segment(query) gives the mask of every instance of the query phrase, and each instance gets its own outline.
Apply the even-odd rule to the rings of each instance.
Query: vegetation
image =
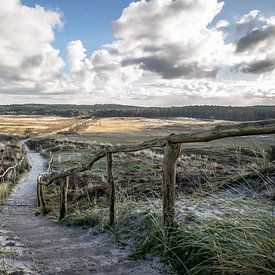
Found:
[[[15,144],[18,141],[15,139],[10,139],[10,137],[6,137],[6,139],[2,139],[0,145],[0,205],[7,199],[13,188],[20,177],[25,171],[29,169],[28,161],[23,150]],[[10,168],[15,167],[12,169]]]
[[[108,227],[108,188],[106,188],[105,161],[101,161],[94,167],[92,172],[86,172],[72,178],[69,189],[69,214],[60,221],[63,225],[96,227],[100,230],[108,230],[121,243],[128,243],[134,246],[133,258],[145,257],[149,254],[157,255],[171,266],[173,270],[180,274],[272,274],[275,266],[274,256],[275,241],[273,227],[275,220],[272,214],[272,187],[274,176],[274,162],[270,162],[269,149],[254,147],[211,146],[207,147],[192,147],[184,148],[178,163],[176,212],[177,216],[177,225],[172,231],[169,239],[163,229],[160,216],[161,202],[161,165],[162,161],[160,151],[148,151],[115,155],[114,164],[114,173],[117,200],[116,207],[116,224],[112,227]],[[44,147],[44,153],[51,148],[60,148],[53,152],[54,161],[51,167],[55,170],[71,167],[80,162],[84,162],[97,150],[99,145],[92,145],[88,148],[70,147],[70,142],[66,141],[66,147],[56,147],[56,141],[44,141],[38,140]],[[51,208],[48,217],[57,220],[59,213],[59,183],[45,189],[47,206]],[[226,179],[233,179],[225,186],[216,186],[217,182],[226,181]],[[242,177],[250,173],[259,175],[255,178]],[[262,173],[264,167],[270,167],[269,172]],[[239,181],[233,181],[237,176]]]
[[[240,121],[259,120],[275,118],[275,110],[274,106],[255,106],[243,107],[221,106],[194,106],[172,107],[160,108],[162,107],[145,107],[129,106],[109,104],[97,105],[64,105],[60,104],[56,105],[38,104],[29,104],[19,105],[13,104],[15,105],[0,105],[0,114],[4,115],[8,114],[25,115],[48,115],[67,116],[74,117],[72,116],[119,117],[148,117],[152,118],[161,117],[186,117],[210,119],[216,119]]]
[[[14,185],[9,183],[1,183],[0,186],[0,205],[7,199]]]
[[[133,255],[135,258],[143,256],[147,253],[151,253],[155,255],[159,256],[170,264],[172,268],[180,274],[273,274],[275,266],[274,254],[275,239],[272,227],[275,219],[270,216],[254,215],[245,217],[244,215],[233,216],[229,215],[220,219],[210,219],[202,220],[194,214],[185,217],[186,223],[180,225],[172,231],[168,240],[160,224],[159,217],[151,215],[142,222],[146,230],[149,237],[145,240],[141,240],[136,246],[136,250]],[[230,214],[230,207],[228,211]]]
[[[47,134],[62,131],[69,131],[71,127],[76,127],[77,124],[83,121],[77,118],[54,117],[50,116],[27,116],[9,115],[5,115],[0,117],[1,122],[0,125],[0,133],[19,135],[30,136],[38,134]]]

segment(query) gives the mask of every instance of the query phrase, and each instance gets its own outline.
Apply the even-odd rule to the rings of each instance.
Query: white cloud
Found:
[[[252,11],[232,24],[226,20],[221,20],[212,29],[209,25],[222,8],[223,3],[216,0],[206,1],[199,0],[193,1],[179,0],[175,1],[169,0],[134,1],[124,10],[120,18],[113,23],[113,30],[117,40],[94,53],[92,57],[93,66],[96,72],[96,78],[95,87],[105,91],[109,91],[109,96],[139,100],[147,100],[159,97],[182,96],[188,102],[192,99],[212,100],[234,98],[241,102],[249,102],[248,98],[274,98],[274,90],[264,82],[257,83],[257,77],[250,72],[240,68],[246,62],[260,62],[263,54],[245,53],[236,53],[237,44],[224,42],[226,37],[232,27],[237,34],[238,40],[247,35],[257,27],[263,30],[270,19],[264,17],[257,11]],[[223,79],[225,68],[233,81]],[[266,64],[255,64],[257,68]],[[269,52],[274,52],[272,45]],[[230,73],[230,68],[235,71]],[[149,79],[149,83],[145,81]]]
[[[55,38],[55,31],[62,26],[61,15],[59,11],[47,10],[39,6],[27,7],[18,0],[0,0],[0,92],[14,96],[21,94],[27,94],[26,100],[36,94],[46,102],[61,100],[65,102],[102,102],[130,103],[146,105],[163,105],[176,104],[213,103],[221,102],[233,104],[234,99],[245,104],[274,101],[275,63],[275,16],[265,17],[256,9],[234,21],[221,20],[214,26],[210,24],[223,7],[224,3],[217,0],[143,0],[134,2],[124,9],[120,18],[113,22],[113,33],[116,39],[111,43],[94,52],[89,57],[85,48],[80,40],[68,41],[66,62],[61,58],[59,50],[53,48],[52,43]],[[229,34],[234,34],[235,41],[228,42]]]
[[[93,82],[95,73],[94,75],[93,67],[91,61],[87,58],[86,54],[86,50],[80,40],[75,40],[77,41],[72,41],[67,44],[67,63],[70,69],[70,74],[65,77],[64,82],[70,83],[70,87],[67,87],[67,90],[71,90],[80,91],[84,93],[91,91],[94,87]]]
[[[91,91],[94,74],[90,60],[86,56],[86,50],[79,40],[69,42],[67,46],[67,64],[70,69],[69,74],[64,73],[64,69],[66,65],[64,61],[60,56],[60,51],[51,45],[55,38],[54,31],[62,26],[61,16],[60,12],[52,10],[47,10],[42,7],[38,6],[32,8],[24,5],[18,0],[10,0],[8,1],[0,0],[0,78],[1,92],[6,94],[10,93],[18,94],[31,92],[34,96],[43,93],[52,95],[61,93],[65,93],[69,94],[82,92],[83,93]]]
[[[8,85],[15,87],[34,87],[37,81],[44,80],[58,74],[65,64],[59,56],[59,51],[53,48],[50,44],[54,39],[54,29],[62,26],[60,15],[57,11],[46,11],[43,7],[37,6],[33,8],[27,7],[21,4],[19,0],[10,0],[8,1],[0,0],[0,78]]]
[[[121,17],[113,23],[113,28],[114,34],[119,40],[113,43],[111,48],[121,56],[123,66],[137,65],[142,69],[159,75],[163,78],[171,79],[176,78],[192,78],[215,77],[218,70],[223,63],[223,59],[228,47],[224,43],[224,36],[222,32],[208,28],[208,25],[219,12],[222,8],[223,2],[218,2],[214,0],[205,1],[201,0],[179,0],[175,1],[169,0],[154,0],[150,1],[142,1],[131,3],[123,12]]]
[[[72,72],[76,72],[82,70],[85,65],[86,60],[86,50],[80,40],[75,40],[77,41],[72,41],[67,44],[67,62],[70,67],[70,69]]]

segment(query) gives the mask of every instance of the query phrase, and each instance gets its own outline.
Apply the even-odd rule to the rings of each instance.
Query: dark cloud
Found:
[[[197,62],[190,63],[186,64],[179,64],[172,62],[168,59],[152,56],[148,57],[139,58],[131,59],[127,59],[122,62],[122,66],[127,66],[137,64],[143,69],[152,72],[156,73],[165,79],[174,79],[183,77],[188,79],[191,78],[212,78],[216,77],[219,69],[213,69],[208,71],[200,68]]]
[[[250,32],[239,40],[236,45],[236,52],[240,52],[249,51],[250,49],[255,47],[259,43],[263,41],[265,41],[271,38],[275,38],[275,26],[270,26],[268,27],[254,30]]]
[[[275,68],[275,61],[274,59],[268,60],[268,59],[266,60],[262,60],[253,62],[249,64],[247,63],[243,63],[238,65],[233,68],[234,71],[240,71],[244,73],[259,74],[273,71]]]

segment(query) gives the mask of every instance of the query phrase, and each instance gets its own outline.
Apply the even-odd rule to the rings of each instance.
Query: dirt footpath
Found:
[[[5,249],[10,252],[8,256],[4,257],[0,255],[0,274],[4,271],[8,274],[13,271],[22,271],[15,274],[133,274],[138,275],[151,274],[168,274],[167,269],[158,260],[154,259],[135,261],[128,259],[129,252],[129,248],[125,247],[118,247],[117,244],[113,243],[108,235],[98,234],[94,231],[78,228],[69,228],[61,226],[40,216],[35,216],[35,209],[36,179],[39,173],[43,170],[45,165],[43,158],[37,153],[28,150],[29,161],[32,167],[30,171],[21,181],[6,204],[0,211],[0,242]]]

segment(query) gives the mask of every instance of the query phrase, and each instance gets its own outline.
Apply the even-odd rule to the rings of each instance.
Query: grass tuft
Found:
[[[10,194],[12,190],[13,184],[5,183],[1,183],[0,186],[0,205],[4,203],[4,202],[8,197]]]
[[[193,214],[191,219],[188,218],[187,224],[182,224],[172,230],[169,239],[166,235],[161,225],[159,216],[150,214],[145,220],[146,230],[150,233],[148,238],[137,243],[136,250],[132,256],[136,258],[142,257],[148,253],[158,256],[163,260],[169,263],[173,270],[180,274],[274,274],[275,266],[274,251],[275,253],[275,236],[272,230],[274,221],[274,218],[270,216],[256,216],[250,218],[232,217],[219,220],[213,219],[202,220],[196,219]]]

